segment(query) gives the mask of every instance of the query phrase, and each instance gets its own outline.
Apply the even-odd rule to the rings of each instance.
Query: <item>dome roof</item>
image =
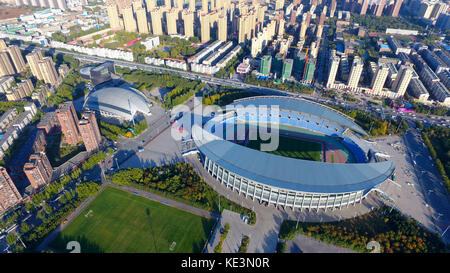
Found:
[[[132,112],[140,112],[144,114],[150,114],[150,109],[151,103],[142,92],[132,89],[127,89],[115,87],[108,87],[89,93],[84,102],[83,108],[99,112],[102,115],[115,117],[123,119],[131,119],[132,115]]]

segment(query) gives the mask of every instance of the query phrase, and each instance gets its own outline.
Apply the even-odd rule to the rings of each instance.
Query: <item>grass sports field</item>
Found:
[[[322,162],[322,144],[316,142],[292,138],[280,135],[279,138],[279,145],[277,150],[267,152],[280,156],[306,160],[317,161]],[[247,147],[258,150],[260,149],[260,144],[263,142],[260,139],[256,140],[249,140]]]
[[[79,241],[81,248],[81,252],[124,253],[192,253],[201,252],[209,234],[213,227],[215,220],[209,219],[180,210],[112,187],[107,187],[100,195],[95,198],[77,218],[66,227],[50,245],[57,250],[67,253],[66,246],[69,241]]]

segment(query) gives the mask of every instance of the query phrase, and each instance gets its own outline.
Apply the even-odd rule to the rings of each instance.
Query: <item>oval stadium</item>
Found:
[[[202,126],[194,125],[192,129],[192,136],[198,150],[203,167],[219,182],[229,189],[259,202],[279,206],[304,209],[328,209],[343,208],[358,203],[380,184],[391,178],[395,170],[394,162],[378,157],[369,142],[363,139],[367,134],[354,120],[340,112],[323,105],[299,98],[271,96],[259,96],[237,100],[226,107],[222,114],[214,116]],[[259,130],[274,132],[275,127],[278,131],[278,146],[270,151],[261,151],[262,145],[271,142],[258,134]]]

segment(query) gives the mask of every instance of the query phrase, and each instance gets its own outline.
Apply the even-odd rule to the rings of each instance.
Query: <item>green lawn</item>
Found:
[[[64,252],[68,241],[78,241],[81,246],[81,252],[126,253],[167,253],[171,252],[186,253],[194,253],[201,252],[212,228],[215,220],[209,219],[186,212],[112,187],[108,187],[94,200],[87,207],[70,225],[66,227],[49,246]],[[175,247],[170,250],[171,245]]]
[[[267,151],[273,154],[291,158],[307,160],[316,161],[322,162],[322,146],[320,143],[316,142],[286,137],[279,135],[279,144],[278,148],[274,151]],[[263,142],[259,139],[257,140],[250,140],[247,147],[258,150],[260,149],[260,144]]]

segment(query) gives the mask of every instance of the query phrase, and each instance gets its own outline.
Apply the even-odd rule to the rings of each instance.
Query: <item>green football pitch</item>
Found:
[[[202,251],[208,236],[214,225],[215,220],[209,219],[180,210],[112,187],[108,187],[95,198],[58,236],[50,245],[54,249],[67,253],[66,246],[69,241],[79,241],[81,248],[81,252],[123,253],[196,253]]]
[[[310,141],[294,138],[292,138],[280,135],[279,138],[279,144],[277,149],[273,151],[266,151],[269,153],[285,157],[322,162],[322,144],[317,142]],[[260,150],[260,143],[267,143],[259,140],[249,140],[247,147],[258,150]]]

